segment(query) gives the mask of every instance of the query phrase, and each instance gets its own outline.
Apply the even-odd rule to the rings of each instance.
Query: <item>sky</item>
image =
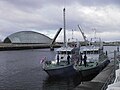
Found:
[[[5,38],[13,33],[21,31],[35,31],[46,35],[52,38],[54,37],[59,28],[63,28],[63,8],[66,8],[66,28],[67,38],[75,37],[82,41],[84,39],[83,38],[77,26],[78,24],[87,37],[88,41],[92,37],[97,36],[95,37],[99,37],[104,41],[120,41],[120,0],[0,0],[0,39],[3,41]],[[62,31],[61,33],[57,39],[58,41],[62,40]]]

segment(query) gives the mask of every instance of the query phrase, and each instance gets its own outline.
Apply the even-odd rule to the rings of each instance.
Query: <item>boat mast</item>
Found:
[[[63,10],[63,17],[64,29],[64,47],[67,47],[66,36],[66,27],[65,14],[65,7]]]

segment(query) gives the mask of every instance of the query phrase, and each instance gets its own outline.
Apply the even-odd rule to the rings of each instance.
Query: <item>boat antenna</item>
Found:
[[[93,28],[94,34],[94,38],[96,38],[96,28]]]
[[[73,38],[73,28],[72,30],[72,40]]]
[[[64,47],[67,47],[66,36],[66,26],[65,13],[65,7],[63,10],[63,17],[64,29]]]

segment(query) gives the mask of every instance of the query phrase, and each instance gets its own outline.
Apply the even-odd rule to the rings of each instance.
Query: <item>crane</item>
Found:
[[[82,35],[85,42],[85,45],[87,45],[88,41],[86,38],[86,36],[85,36],[83,31],[82,30],[78,24],[78,27]]]

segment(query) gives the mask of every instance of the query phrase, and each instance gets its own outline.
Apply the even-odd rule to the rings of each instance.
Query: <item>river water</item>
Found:
[[[81,79],[79,76],[76,76],[65,78],[60,79],[52,78],[49,77],[46,72],[43,71],[41,67],[42,67],[40,63],[41,58],[46,57],[47,57],[48,60],[53,60],[55,55],[55,52],[48,49],[34,49],[32,50],[27,50],[9,51],[0,51],[0,90],[73,90],[76,86],[80,84],[82,80]],[[106,50],[104,51],[108,51],[108,53],[109,57],[113,57],[113,53],[110,52],[112,52],[117,49],[116,48],[115,46],[107,46],[103,48]]]

